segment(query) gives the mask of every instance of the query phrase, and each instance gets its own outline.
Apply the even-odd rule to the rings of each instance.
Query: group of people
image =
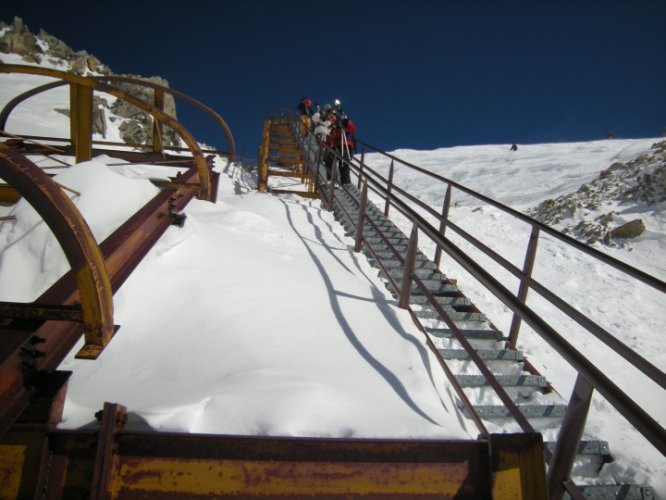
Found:
[[[350,176],[349,161],[352,153],[355,149],[355,141],[356,125],[346,114],[342,108],[342,103],[336,99],[333,104],[324,104],[322,108],[316,103],[313,107],[310,99],[303,97],[297,107],[300,113],[302,123],[305,131],[312,131],[315,136],[320,143],[326,145],[323,161],[326,169],[327,180],[331,181],[334,165],[338,163],[339,183],[345,185],[351,183]]]

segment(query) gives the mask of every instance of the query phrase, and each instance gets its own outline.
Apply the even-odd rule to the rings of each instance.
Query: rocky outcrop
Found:
[[[618,211],[606,209],[610,205],[631,208],[654,205],[666,200],[666,140],[653,145],[648,153],[627,163],[615,162],[600,173],[599,178],[580,187],[576,192],[553,199],[546,200],[527,212],[534,218],[549,225],[557,226],[563,231],[590,244],[599,241],[611,246],[623,246],[623,240],[635,238],[646,230],[643,220],[637,219],[628,222],[620,217]]]
[[[4,35],[0,40],[0,52],[19,54],[26,62],[31,62],[40,63],[42,58],[43,51],[38,42],[37,37],[30,32],[27,27],[20,18],[15,17],[13,24],[9,26]]]
[[[16,17],[10,26],[0,23],[0,30],[4,31],[0,38],[0,52],[19,54],[26,62],[41,63],[46,59],[50,63],[58,65],[64,62],[71,72],[81,75],[113,75],[110,68],[102,63],[98,58],[83,51],[75,51],[65,43],[42,29],[37,36],[33,35],[20,18]],[[148,142],[152,136],[152,118],[137,108],[116,98],[111,102],[95,95],[93,107],[93,131],[105,137],[107,132],[107,120],[121,120],[120,131],[122,139],[129,144],[140,144]],[[153,104],[153,92],[151,88],[128,84],[117,84],[120,88],[146,102]],[[165,145],[180,145],[180,139],[174,131],[165,127],[163,138]],[[164,111],[171,116],[176,117],[175,101],[172,96],[167,94],[164,100]],[[145,80],[168,87],[168,82],[160,77],[145,78],[137,75],[122,75]],[[56,111],[69,115],[69,109],[57,109]]]

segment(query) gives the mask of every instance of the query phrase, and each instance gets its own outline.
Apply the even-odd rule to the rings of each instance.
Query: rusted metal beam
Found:
[[[44,172],[22,155],[0,148],[0,176],[20,192],[23,197],[32,205],[52,231],[62,248],[76,278],[86,342],[80,353],[83,357],[96,358],[114,334],[112,291],[102,255],[92,234],[84,219],[68,197],[63,192]]]
[[[75,151],[75,157],[77,163],[88,161],[92,158],[92,113],[93,91],[91,87],[82,85],[77,83],[70,84],[70,134]]]
[[[83,313],[80,306],[49,305],[45,304],[6,302],[0,302],[0,319],[11,319],[38,320],[40,321],[53,320],[83,322]]]
[[[268,497],[291,498],[498,498],[547,499],[541,435],[503,434],[475,440],[412,440],[336,439],[230,436],[151,432],[127,432],[122,429],[126,415],[123,407],[106,403],[99,430],[51,430],[48,434],[49,478],[48,491],[55,499],[68,496],[99,498],[209,498],[214,497],[263,498]],[[36,451],[45,449],[39,443],[40,433],[14,430],[0,442],[0,450],[8,444],[24,447],[24,451],[36,457]],[[40,469],[39,459],[6,465],[11,474],[0,474],[0,487],[4,478],[13,478],[14,483],[27,477],[34,479]],[[39,482],[33,481],[34,490],[24,489],[24,496],[32,497],[40,487]]]
[[[83,332],[82,324],[69,321],[37,321],[15,320],[1,332],[3,341],[0,345],[0,436],[27,406],[34,392],[30,387],[35,374],[42,372],[49,373],[55,370],[78,340]],[[182,211],[198,192],[197,184],[198,169],[191,167],[178,177],[179,186],[176,190],[162,191],[104,241],[99,248],[103,257],[111,290],[116,291],[139,263],[172,222],[168,214]],[[76,273],[70,270],[36,300],[35,304],[56,304],[73,307],[80,301]],[[26,345],[33,354],[26,358]],[[218,173],[212,177],[217,180]]]

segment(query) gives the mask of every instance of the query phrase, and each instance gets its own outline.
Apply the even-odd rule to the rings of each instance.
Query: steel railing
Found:
[[[383,269],[381,260],[362,234],[364,224],[372,223],[364,214],[369,190],[375,198],[384,202],[384,213],[387,217],[394,209],[412,225],[408,255],[402,256],[393,248],[394,252],[405,265],[405,273],[402,283],[398,283],[385,272],[389,282],[398,294],[401,307],[410,309],[411,281],[416,282],[483,373],[524,430],[533,429],[504,390],[496,387],[495,378],[475,352],[455,324],[429,293],[413,269],[413,257],[420,233],[435,246],[435,263],[439,267],[443,253],[457,263],[513,313],[507,344],[508,349],[516,347],[521,324],[525,323],[554,349],[578,374],[552,456],[546,452],[549,463],[549,487],[554,499],[561,496],[565,489],[574,497],[580,496],[569,476],[585,424],[594,390],[598,392],[660,452],[666,456],[666,431],[654,418],[621,389],[613,379],[569,342],[557,329],[563,326],[549,323],[526,303],[530,291],[536,294],[598,339],[660,387],[666,389],[666,373],[622,342],[591,318],[532,276],[541,235],[548,235],[559,243],[583,253],[597,262],[650,287],[662,294],[666,294],[666,283],[613,257],[588,246],[524,214],[458,183],[387,153],[362,141],[356,141],[362,148],[348,163],[363,193],[358,203],[360,213],[356,222],[356,252],[365,244]],[[454,223],[448,216],[454,192],[461,192],[495,208],[528,226],[530,232],[521,268],[513,264],[485,243]],[[430,177],[433,183],[440,183],[445,195],[440,212],[393,182],[396,165]],[[310,133],[301,136],[303,153],[325,205],[330,210],[340,192],[325,183],[321,171],[321,155],[325,148]],[[519,280],[518,293],[513,293],[466,251],[462,249],[447,236],[447,230],[452,232]],[[391,163],[387,177],[368,164],[367,156],[370,152]],[[287,111],[281,114],[284,120],[299,123],[295,113]],[[331,151],[338,161],[344,161],[337,152]],[[373,224],[375,230],[382,235],[381,229]]]

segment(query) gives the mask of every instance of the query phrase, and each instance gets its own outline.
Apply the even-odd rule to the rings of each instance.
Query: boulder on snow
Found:
[[[637,237],[645,231],[646,227],[642,219],[635,219],[612,230],[611,235],[618,238],[629,239]]]

